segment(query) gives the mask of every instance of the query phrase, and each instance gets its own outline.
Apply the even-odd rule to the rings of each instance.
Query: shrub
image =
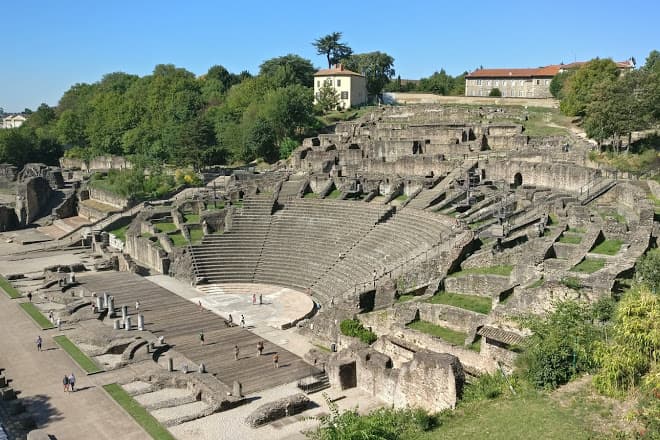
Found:
[[[371,344],[376,341],[377,335],[373,332],[365,328],[359,320],[355,319],[351,319],[349,320],[343,320],[340,324],[340,329],[342,333],[347,336],[356,337],[366,344]]]
[[[647,285],[656,293],[660,293],[657,290],[660,285],[660,248],[654,248],[656,249],[649,250],[638,262],[636,266],[636,271],[638,279],[643,283]]]
[[[596,366],[595,353],[597,343],[601,338],[601,332],[593,323],[593,311],[590,306],[571,301],[557,303],[555,310],[543,318],[535,317],[528,317],[521,320],[524,325],[533,331],[533,335],[526,341],[525,350],[518,359],[518,363],[524,376],[537,387],[552,389],[567,382],[579,373],[591,371]]]
[[[502,95],[502,93],[499,88],[494,88],[490,90],[489,95],[491,97],[501,97]]]

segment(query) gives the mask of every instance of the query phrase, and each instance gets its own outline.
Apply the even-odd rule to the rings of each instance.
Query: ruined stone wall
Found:
[[[579,192],[579,190],[595,178],[600,175],[600,171],[565,163],[538,163],[519,160],[510,160],[506,161],[491,161],[479,165],[486,171],[486,179],[491,180],[503,180],[510,183],[514,183],[514,178],[517,172],[522,176],[522,183],[525,184],[538,186],[573,192]]]
[[[494,150],[513,150],[522,149],[526,147],[529,138],[525,135],[517,135],[513,136],[505,135],[490,135],[486,137],[486,142],[489,147]]]
[[[4,205],[0,205],[0,232],[10,231],[18,228],[19,224],[18,218],[15,211],[13,207]]]
[[[445,174],[449,172],[458,165],[454,162],[446,161],[441,154],[436,156],[410,156],[400,158],[394,162],[386,162],[382,160],[375,160],[365,159],[362,165],[362,169],[370,173],[376,173],[386,175],[390,175],[409,176],[413,175],[418,176],[423,176],[432,174],[436,176]]]
[[[99,188],[89,187],[89,198],[118,208],[124,209],[133,205],[134,204],[134,200],[120,196],[116,194],[110,192]]]
[[[419,303],[418,307],[420,319],[431,323],[437,325],[449,328],[464,333],[469,333],[475,330],[477,326],[482,325],[488,316],[464,309],[442,304]]]
[[[461,395],[465,379],[461,364],[456,357],[443,353],[431,353],[425,352],[415,353],[412,360],[403,364],[398,368],[392,368],[388,357],[371,349],[360,351],[356,366],[358,387],[363,390],[398,408],[413,407],[419,407],[431,412],[436,412],[455,407],[457,402]]]
[[[124,252],[130,255],[135,260],[141,264],[164,274],[168,274],[170,262],[165,251],[154,246],[150,240],[134,233],[127,233]]]
[[[119,169],[132,168],[132,164],[126,159],[120,156],[101,156],[88,160],[63,157],[59,159],[60,167],[66,169],[73,169],[87,171],[103,171],[113,169]]]
[[[52,191],[48,181],[42,177],[34,177],[18,185],[18,193],[16,206],[15,210],[21,224],[25,225],[30,223],[44,214],[43,210],[49,205]]]
[[[65,218],[75,216],[77,215],[77,195],[75,191],[71,191],[66,197],[64,201],[59,205],[53,209],[53,214],[58,218]]]
[[[455,277],[449,277],[445,279],[445,290],[448,292],[482,296],[489,297],[506,289],[510,284],[509,277],[497,275],[468,274]]]

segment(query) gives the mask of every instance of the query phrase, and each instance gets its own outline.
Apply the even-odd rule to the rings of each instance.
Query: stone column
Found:
[[[103,307],[101,308],[106,308],[108,307],[109,295],[107,292],[104,292],[103,295]]]
[[[115,317],[114,304],[114,297],[112,296],[108,296],[107,302],[108,316],[108,317],[112,318]]]
[[[126,305],[122,305],[121,308],[122,320],[126,320],[126,319],[128,315],[128,306]]]
[[[206,373],[205,363],[204,365],[204,363],[200,363],[198,370],[199,373]]]
[[[131,318],[130,316],[126,316],[126,317],[124,320],[124,328],[126,331],[130,331],[131,329]]]
[[[96,307],[98,311],[100,311],[104,308],[103,299],[102,297],[98,296],[96,298]]]
[[[167,361],[168,361],[168,370],[169,372],[173,372],[174,370],[173,358],[169,357]]]
[[[143,331],[144,331],[144,315],[142,314],[138,314],[138,330]]]
[[[233,382],[232,396],[237,397],[242,397],[242,385],[240,382],[236,381]]]
[[[119,323],[122,322],[118,319],[117,318],[114,322],[114,328],[115,330],[119,330],[121,328],[121,324]]]

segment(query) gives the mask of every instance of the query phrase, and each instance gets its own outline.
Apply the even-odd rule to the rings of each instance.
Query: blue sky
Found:
[[[0,28],[3,37],[0,55],[0,106],[7,111],[20,111],[27,107],[35,109],[42,101],[55,106],[63,92],[76,83],[98,81],[104,73],[120,71],[142,75],[150,73],[156,64],[171,63],[201,75],[213,64],[221,64],[234,73],[246,69],[256,74],[262,60],[294,52],[322,67],[325,61],[310,44],[315,38],[334,31],[343,31],[345,41],[357,52],[382,50],[395,57],[395,69],[402,78],[421,78],[441,68],[454,75],[478,67],[529,67],[588,59],[598,56],[623,60],[633,55],[641,63],[652,49],[660,49],[660,2],[652,0],[603,1],[553,0],[542,2],[518,1],[370,1],[242,1],[202,0],[174,1],[133,0],[129,1],[34,0],[3,2],[0,12]]]

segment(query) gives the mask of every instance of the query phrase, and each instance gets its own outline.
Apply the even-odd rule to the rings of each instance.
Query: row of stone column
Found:
[[[131,316],[124,315],[122,319],[116,319],[114,322],[114,329],[117,330],[121,329],[123,327],[126,331],[130,331],[132,328],[132,323]],[[144,315],[138,313],[137,318],[137,329],[140,331],[144,331]]]
[[[108,317],[111,318],[115,317],[115,310],[114,297],[106,292],[104,292],[102,296],[96,296],[96,307],[99,311],[104,309],[108,309]],[[128,306],[124,304],[121,308],[121,319],[116,319],[114,322],[114,329],[117,330],[123,328],[128,331],[132,328],[131,316],[128,315]],[[143,331],[144,329],[144,315],[138,313],[137,318],[137,324],[138,330]]]

